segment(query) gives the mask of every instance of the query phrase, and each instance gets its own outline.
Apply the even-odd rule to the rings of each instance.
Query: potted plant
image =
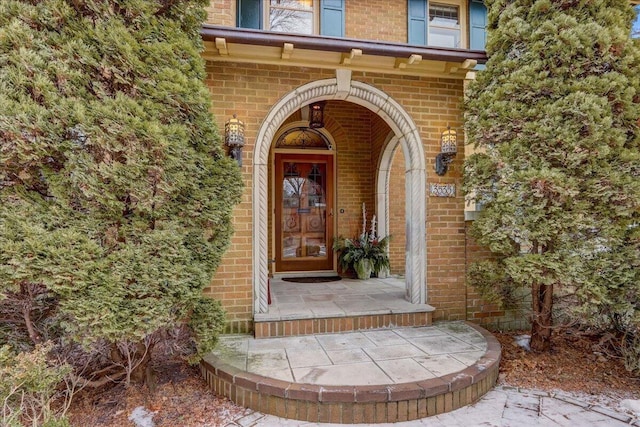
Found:
[[[389,236],[380,239],[376,232],[376,219],[375,215],[373,216],[370,229],[367,231],[366,209],[363,202],[363,225],[361,234],[355,238],[350,238],[338,237],[334,242],[333,249],[339,253],[338,259],[340,268],[344,271],[351,267],[354,269],[359,279],[370,279],[372,271],[377,274],[381,271],[389,268],[389,259],[387,251]]]

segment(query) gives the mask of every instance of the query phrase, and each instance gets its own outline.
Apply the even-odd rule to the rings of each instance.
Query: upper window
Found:
[[[239,27],[246,28],[264,29],[272,31],[299,34],[320,34],[330,36],[344,37],[344,16],[345,0],[237,0],[238,17],[237,22]]]
[[[303,34],[315,34],[314,25],[315,21],[314,16],[314,6],[312,0],[270,0],[268,15],[268,28],[272,31]]]
[[[408,44],[454,48],[467,48],[477,50],[483,50],[485,46],[486,32],[486,8],[482,0],[436,0],[432,2],[428,0],[408,0]]]
[[[459,15],[459,8],[453,5],[430,3],[428,13],[429,14],[428,35],[429,44],[433,46],[448,47],[455,47],[459,49],[461,40],[461,29]]]
[[[632,38],[640,38],[640,5],[638,5],[633,8],[636,12],[636,18],[632,26],[632,32],[631,34]]]

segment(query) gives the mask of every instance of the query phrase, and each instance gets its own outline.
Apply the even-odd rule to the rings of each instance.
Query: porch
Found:
[[[201,363],[202,374],[213,390],[246,407],[266,413],[309,422],[376,423],[417,419],[450,411],[474,402],[491,389],[497,379],[501,347],[495,338],[482,328],[468,322],[443,322],[432,324],[433,307],[426,304],[413,304],[406,300],[406,284],[402,278],[374,278],[363,280],[334,277],[318,277],[311,279],[307,273],[296,279],[312,283],[291,282],[293,274],[270,279],[271,302],[268,312],[255,315],[255,335],[229,335],[221,337],[219,344]]]
[[[255,338],[283,336],[290,336],[352,331],[401,326],[426,326],[431,324],[434,308],[427,304],[414,304],[406,300],[406,286],[403,278],[371,278],[367,280],[359,280],[346,278],[314,283],[298,283],[284,280],[296,280],[295,275],[290,274],[281,277],[271,278],[270,287],[271,302],[267,313],[254,314]]]

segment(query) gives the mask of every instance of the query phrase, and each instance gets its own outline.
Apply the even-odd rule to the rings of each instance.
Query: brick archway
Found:
[[[425,228],[426,214],[425,192],[426,188],[426,176],[424,152],[417,127],[407,112],[391,97],[380,90],[365,83],[351,80],[351,71],[338,69],[336,78],[320,80],[308,83],[287,94],[272,107],[259,129],[256,141],[253,163],[253,270],[254,314],[268,312],[268,196],[268,166],[270,149],[276,132],[288,117],[299,108],[317,101],[328,100],[342,100],[360,105],[370,110],[382,118],[392,130],[396,143],[401,145],[405,154],[406,198],[405,203],[407,248],[406,253],[405,276],[407,300],[417,304],[426,302],[426,234]]]

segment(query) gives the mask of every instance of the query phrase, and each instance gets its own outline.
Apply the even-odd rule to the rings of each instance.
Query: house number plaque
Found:
[[[437,197],[456,197],[456,189],[455,184],[440,184],[430,183],[430,196]]]

